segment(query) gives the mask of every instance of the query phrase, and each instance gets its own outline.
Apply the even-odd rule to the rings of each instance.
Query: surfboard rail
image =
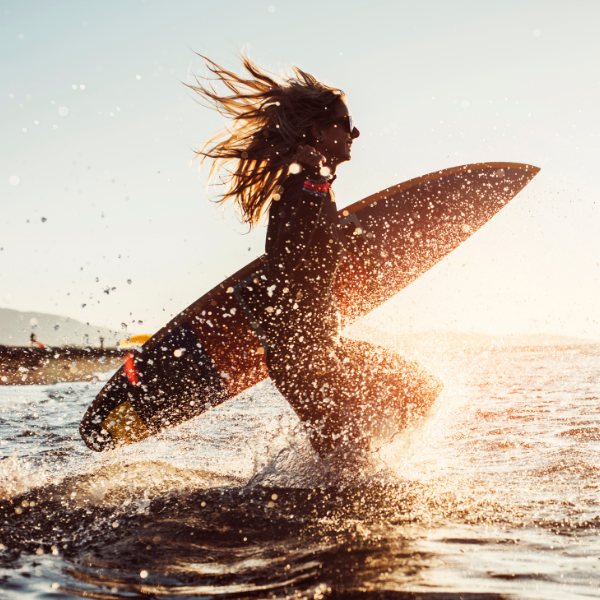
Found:
[[[460,173],[468,173],[485,169],[514,169],[521,170],[530,174],[532,179],[541,169],[530,164],[507,162],[485,162],[457,166],[433,172],[398,184],[385,189],[355,203],[337,212],[341,217],[346,210],[350,214],[354,213],[371,204],[403,191],[427,182],[443,178]]]

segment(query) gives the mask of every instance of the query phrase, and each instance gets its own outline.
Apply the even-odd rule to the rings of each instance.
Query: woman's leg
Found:
[[[322,343],[305,345],[301,347],[278,348],[268,353],[267,362],[270,376],[274,384],[290,404],[302,422],[308,427],[312,446],[322,456],[327,455],[342,443],[352,441],[353,447],[366,448],[369,444],[359,416],[352,406],[360,388],[360,382],[352,381],[353,374],[347,372],[347,368],[337,356],[335,343],[326,341]]]
[[[425,415],[442,391],[443,385],[440,380],[420,364],[386,348],[365,342],[341,337],[336,353],[340,360],[355,373],[354,379],[363,382],[368,389],[364,396],[364,400],[375,409],[401,420],[398,424],[402,426],[408,425],[412,421]]]
[[[325,455],[345,441],[352,441],[353,447],[366,448],[369,444],[369,439],[382,420],[391,421],[395,427],[403,427],[425,414],[441,390],[442,384],[421,366],[379,346],[343,338],[338,342],[308,345],[300,348],[279,348],[270,353],[268,359],[269,373],[276,386],[311,432],[311,442],[318,454]]]

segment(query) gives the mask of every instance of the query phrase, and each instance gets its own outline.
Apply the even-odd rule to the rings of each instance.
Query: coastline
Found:
[[[85,381],[91,381],[95,379],[102,379],[103,374],[118,368],[122,363],[127,352],[116,348],[82,348],[65,346],[52,348],[9,346],[0,346],[0,385],[43,385],[66,382]]]

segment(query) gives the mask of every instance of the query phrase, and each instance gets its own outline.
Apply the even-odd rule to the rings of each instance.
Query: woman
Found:
[[[313,448],[323,457],[335,451],[343,456],[358,449],[367,449],[372,442],[374,432],[382,421],[393,422],[396,429],[425,414],[443,387],[438,380],[415,363],[378,346],[341,337],[334,288],[336,271],[345,254],[347,242],[338,220],[335,200],[331,188],[339,165],[351,159],[352,143],[360,134],[351,117],[343,91],[318,82],[315,78],[295,67],[292,75],[278,80],[245,57],[241,59],[248,76],[239,76],[206,59],[209,70],[232,92],[223,96],[198,79],[190,88],[232,122],[226,132],[212,137],[196,155],[215,160],[210,171],[220,173],[225,190],[219,202],[233,201],[241,213],[242,220],[253,228],[267,211],[269,216],[266,243],[266,276],[262,323],[267,342],[267,364],[270,378],[308,428]]]

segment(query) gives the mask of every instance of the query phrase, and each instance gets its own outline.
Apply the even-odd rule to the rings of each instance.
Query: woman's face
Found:
[[[324,140],[318,141],[315,135],[315,149],[326,157],[326,161],[325,165],[334,171],[336,166],[341,163],[351,159],[351,148],[353,140],[361,135],[359,131],[355,126],[350,132],[349,108],[344,101],[340,100],[334,104],[332,114],[331,123],[317,127],[318,133]]]

